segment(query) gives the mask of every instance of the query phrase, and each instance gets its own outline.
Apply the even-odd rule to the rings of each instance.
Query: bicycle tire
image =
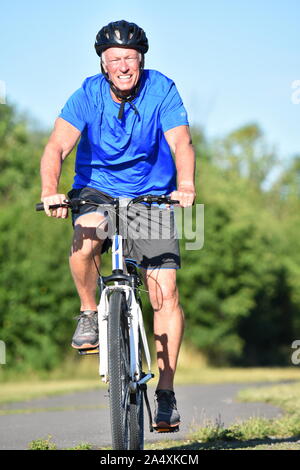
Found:
[[[128,450],[130,447],[130,394],[129,386],[130,382],[130,351],[129,334],[126,302],[124,294],[119,290],[114,290],[111,294],[109,301],[108,332],[108,363],[109,385],[109,396],[111,425],[112,447],[115,450]]]

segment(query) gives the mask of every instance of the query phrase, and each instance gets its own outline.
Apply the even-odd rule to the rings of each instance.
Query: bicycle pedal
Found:
[[[95,347],[97,348],[85,349],[79,349],[78,351],[79,355],[92,355],[99,354],[99,347]]]
[[[179,430],[179,425],[171,427],[158,427],[153,426],[153,428],[156,432],[161,433],[171,433],[178,432]]]

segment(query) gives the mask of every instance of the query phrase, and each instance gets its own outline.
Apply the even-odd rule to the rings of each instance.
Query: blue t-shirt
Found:
[[[138,115],[130,103],[126,103],[122,120],[117,119],[120,105],[112,99],[108,82],[101,73],[88,78],[84,81],[82,87],[75,92],[66,103],[59,116],[77,128],[81,133],[81,138],[77,150],[73,188],[88,186],[102,191],[114,197],[133,197],[144,194],[168,194],[176,189],[176,169],[169,146],[163,133],[172,128],[182,125],[188,125],[187,114],[174,82],[159,72],[152,70],[144,70],[139,94],[132,102],[138,110]]]

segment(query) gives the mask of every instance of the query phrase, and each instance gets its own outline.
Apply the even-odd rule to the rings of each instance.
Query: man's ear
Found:
[[[100,63],[101,69],[102,73],[108,74],[107,73],[107,69],[103,61],[102,60],[101,58]]]

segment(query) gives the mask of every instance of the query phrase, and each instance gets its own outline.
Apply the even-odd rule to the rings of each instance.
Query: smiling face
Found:
[[[138,83],[140,72],[141,55],[137,50],[118,47],[112,47],[103,52],[102,57],[102,63],[104,70],[108,75],[109,78],[125,97],[131,90]],[[120,101],[115,95],[113,96],[116,101]]]

